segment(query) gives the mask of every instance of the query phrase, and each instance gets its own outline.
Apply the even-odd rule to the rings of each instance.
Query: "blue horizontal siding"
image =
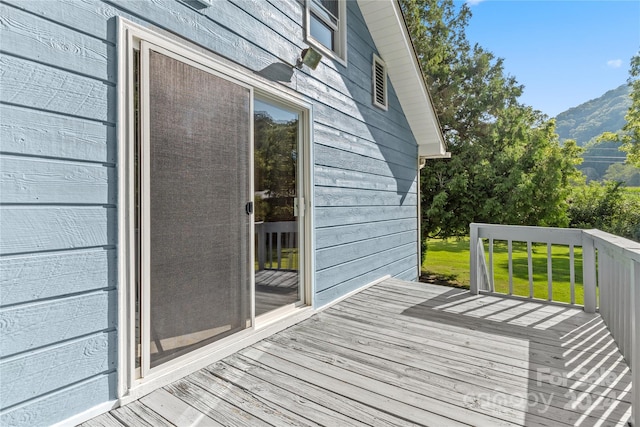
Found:
[[[315,235],[315,241],[317,250],[323,249],[378,237],[392,236],[398,233],[402,233],[408,231],[417,232],[415,218],[410,217],[405,219],[399,219],[383,220],[384,224],[381,226],[375,222],[370,222],[347,225],[340,224],[333,226],[318,228]]]
[[[115,328],[117,315],[116,304],[116,290],[100,291],[50,300],[24,304],[0,309],[0,331],[3,338],[0,342],[0,357],[7,357],[16,354],[20,354],[64,341],[73,339],[100,331],[107,331]]]
[[[57,251],[102,246],[113,246],[116,242],[116,235],[115,231],[117,211],[115,207],[100,207],[70,206],[58,207],[46,206],[8,206],[0,208],[0,215],[3,219],[0,223],[0,233],[2,237],[0,244],[0,254],[5,255],[21,253],[49,251]]]
[[[54,203],[75,204],[93,204],[104,205],[116,203],[116,172],[114,167],[100,164],[56,160],[27,158],[6,155],[0,158],[0,169],[4,175],[0,183],[0,191],[3,203],[26,204],[50,204]]]
[[[352,206],[348,207],[330,206],[326,207],[317,207],[314,209],[315,219],[315,224],[317,229],[346,225],[359,225],[374,224],[396,219],[416,219],[416,206],[390,206],[382,209],[378,206]]]
[[[0,93],[0,102],[13,104],[51,112],[56,112],[73,116],[115,123],[116,109],[116,93],[114,85],[54,67],[43,65],[35,62],[4,54],[0,54],[0,66],[4,70],[0,80],[3,89]]]
[[[98,39],[89,37],[74,30],[7,5],[0,4],[0,12],[4,25],[0,28],[3,50],[7,53],[19,56],[27,54],[29,58],[45,64],[64,69],[68,68],[72,71],[106,81],[115,82],[116,78],[116,52],[114,43],[106,43]]]
[[[111,401],[115,395],[116,373],[110,372],[92,377],[68,387],[44,394],[37,398],[9,408],[0,413],[0,425],[15,427],[41,427],[48,426],[57,421],[61,421],[79,414],[93,407]]]
[[[53,2],[18,1],[0,5],[3,24],[0,30],[3,43],[0,112],[3,119],[0,134],[1,201],[0,246],[1,289],[0,326],[2,338],[0,345],[0,424],[22,426],[49,425],[115,398],[117,345],[116,340],[117,291],[116,242],[117,193],[116,166],[116,69],[115,22],[101,13],[110,7],[97,1],[67,3]],[[86,33],[103,31],[97,38]]]
[[[2,122],[0,129],[0,148],[2,152],[11,154],[68,160],[77,160],[115,165],[116,161],[116,126],[102,122],[72,117],[67,115],[46,112],[14,106],[0,105],[0,115]]]
[[[116,366],[115,353],[112,349],[116,346],[116,332],[102,332],[90,336],[63,343],[45,351],[32,352],[22,356],[0,361],[0,406],[5,408],[53,391],[61,387],[67,386],[94,376],[115,370]]]
[[[407,271],[416,270],[416,254],[403,258],[399,258],[390,262],[384,262],[384,260],[375,260],[375,263],[368,264],[368,269],[362,268],[365,272],[352,278],[345,280],[338,284],[332,285],[318,291],[316,297],[316,303],[319,308],[348,293],[356,290],[372,282],[388,275],[395,277]],[[366,262],[373,261],[369,258]]]
[[[115,249],[93,248],[95,249],[66,250],[55,252],[0,257],[0,269],[3,273],[0,277],[0,288],[2,292],[0,306],[7,306],[70,295],[99,290],[115,289],[117,284],[116,279],[116,265],[117,261]]]
[[[321,270],[317,269],[316,274],[316,289],[319,293],[327,289],[340,285],[344,282],[351,280],[355,280],[371,271],[373,267],[390,264],[397,260],[409,257],[414,257],[415,253],[415,242],[381,251],[377,251],[370,255],[365,255],[357,258],[351,261],[346,262]],[[354,253],[351,258],[355,257]]]
[[[117,145],[116,16],[127,18],[141,25],[171,32],[256,74],[274,64],[293,63],[304,47],[303,6],[299,1],[216,1],[214,7],[197,10],[179,0],[94,0],[70,1],[4,0],[0,7],[2,41],[0,108],[0,166],[4,172],[0,178],[0,269],[0,331],[3,337],[0,344],[0,425],[49,425],[115,398],[117,267]],[[371,106],[371,57],[376,50],[355,1],[348,2],[348,66],[324,59],[316,70],[296,70],[290,82],[279,82],[313,103],[313,139],[315,188],[316,284],[315,305],[323,305],[382,276],[415,277],[417,270],[417,147],[392,86],[389,92],[389,112]]]
[[[414,244],[415,240],[415,230],[409,230],[384,236],[361,240],[354,242],[342,245],[338,248],[332,247],[317,250],[316,255],[316,270],[321,271],[336,266],[358,260],[357,259],[402,247],[408,244]]]

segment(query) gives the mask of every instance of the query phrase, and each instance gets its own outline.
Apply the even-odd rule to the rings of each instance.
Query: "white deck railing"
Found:
[[[297,244],[297,229],[298,225],[297,221],[282,221],[278,222],[258,222],[255,224],[256,246],[258,265],[258,271],[266,269],[274,269],[278,270],[285,269],[292,269],[293,260],[288,258],[287,268],[283,268],[283,249],[288,249],[295,248]],[[288,257],[293,256],[289,251]]]
[[[494,268],[494,241],[506,241],[508,250],[508,294],[513,296],[513,261],[512,254],[513,242],[524,242],[527,246],[527,256],[529,287],[529,298],[533,298],[534,291],[532,245],[536,243],[547,245],[547,275],[548,299],[552,301],[553,292],[552,267],[552,245],[563,245],[569,247],[570,286],[571,304],[575,304],[575,247],[582,247],[582,267],[584,299],[584,311],[594,312],[598,309],[603,320],[607,326],[632,372],[633,396],[633,418],[640,424],[640,349],[640,244],[599,230],[590,230],[482,224],[473,223],[470,229],[470,289],[472,294],[477,294],[481,291],[495,293]],[[484,250],[484,240],[488,241],[488,262]]]

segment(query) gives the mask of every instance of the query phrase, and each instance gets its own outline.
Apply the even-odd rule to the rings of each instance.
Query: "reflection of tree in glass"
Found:
[[[275,121],[268,113],[261,111],[256,111],[254,115],[255,173],[255,221],[293,221],[293,203],[296,193],[296,170],[298,123],[297,119],[284,122]]]

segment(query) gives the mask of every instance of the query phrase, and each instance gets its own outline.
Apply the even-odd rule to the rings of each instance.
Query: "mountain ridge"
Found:
[[[594,138],[604,132],[618,132],[625,125],[625,116],[631,104],[631,87],[626,83],[616,88],[608,91],[598,98],[592,99],[556,115],[556,129],[561,141],[568,139],[573,139],[582,147]]]

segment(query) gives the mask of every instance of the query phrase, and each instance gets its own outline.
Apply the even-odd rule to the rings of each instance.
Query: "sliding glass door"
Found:
[[[294,305],[302,299],[300,274],[302,261],[301,244],[302,231],[300,222],[303,204],[301,196],[300,167],[301,113],[276,102],[265,99],[256,99],[254,103],[254,192],[255,216],[255,315],[259,316],[278,308]]]
[[[144,379],[181,366],[181,357],[222,340],[221,345],[232,343],[235,336],[246,337],[256,318],[261,317],[257,322],[279,316],[303,303],[304,251],[304,188],[301,170],[304,163],[303,133],[307,131],[308,110],[267,96],[255,98],[253,87],[189,58],[188,52],[172,50],[141,40],[133,51],[130,92],[131,106],[130,148],[131,169],[127,178],[130,191],[130,241],[133,248],[131,274],[136,286],[129,294],[135,308],[130,316],[134,324],[132,341],[135,345],[135,379]]]

